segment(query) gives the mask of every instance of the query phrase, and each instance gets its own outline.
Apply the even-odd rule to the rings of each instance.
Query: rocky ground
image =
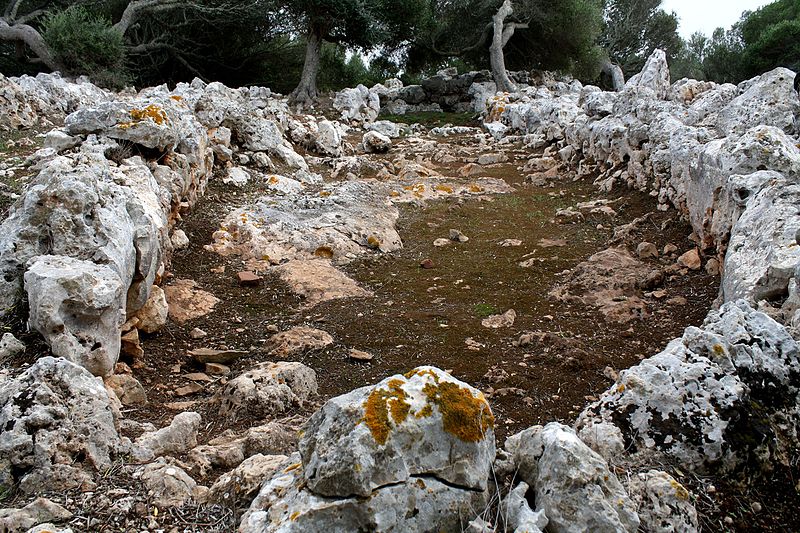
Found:
[[[402,122],[374,121],[385,98],[393,111],[440,87],[460,91],[462,80],[444,73],[420,89],[385,85],[344,91],[314,116],[292,113],[281,98],[262,88],[235,90],[199,82],[118,95],[48,77],[0,86],[0,104],[6,105],[0,160],[6,206],[18,198],[0,241],[5,337],[1,343],[0,440],[1,531],[323,531],[430,531],[575,531],[796,530],[790,510],[797,502],[795,428],[799,368],[795,341],[780,324],[794,307],[777,287],[795,264],[779,238],[757,240],[771,269],[759,279],[761,265],[737,239],[743,230],[724,224],[757,224],[763,183],[777,183],[779,209],[792,200],[779,175],[754,174],[735,188],[736,208],[717,189],[707,221],[697,215],[696,185],[660,177],[658,132],[673,125],[652,109],[679,113],[657,55],[619,99],[639,97],[640,114],[618,114],[611,94],[552,83],[512,96],[491,94],[484,80],[459,96],[459,106],[486,106],[486,116],[429,111],[427,102]],[[653,129],[651,142],[629,147],[616,137],[617,119],[634,128],[633,115]],[[736,152],[783,172],[789,148],[779,144],[770,158],[750,150],[744,129]],[[772,298],[756,311],[743,299],[755,291]],[[680,117],[689,123],[699,115],[693,107]],[[648,179],[666,179],[659,195]],[[666,92],[655,98],[636,83]],[[771,227],[793,226],[793,218],[782,218]],[[592,144],[577,149],[592,127]],[[710,96],[731,92],[708,86]]]

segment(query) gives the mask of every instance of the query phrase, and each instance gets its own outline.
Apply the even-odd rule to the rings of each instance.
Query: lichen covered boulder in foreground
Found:
[[[309,420],[299,446],[300,450],[272,479],[265,483],[240,526],[240,533],[313,531],[344,532],[362,531],[381,532],[461,532],[469,521],[485,508],[488,494],[486,488],[495,454],[494,419],[488,404],[479,391],[433,367],[420,367],[403,376],[393,376],[376,385],[362,388],[329,401]]]
[[[495,451],[492,413],[482,393],[433,367],[420,367],[403,376],[393,376],[374,386],[361,388],[331,400],[311,418],[299,445],[306,480],[311,490],[324,496],[369,496],[375,488],[406,481],[412,476],[428,475],[468,489],[481,490],[485,488]]]

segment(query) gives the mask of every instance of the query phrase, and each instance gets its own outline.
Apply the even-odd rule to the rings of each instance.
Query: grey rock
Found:
[[[177,455],[188,451],[197,445],[197,436],[202,416],[194,412],[182,412],[174,417],[170,425],[153,432],[144,433],[134,441],[132,456],[138,461],[143,463],[167,455]]]
[[[627,483],[627,488],[631,498],[636,505],[641,522],[641,528],[651,533],[694,533],[700,531],[697,512],[691,500],[691,496],[688,490],[667,473],[655,470],[651,470],[630,477]]]
[[[11,333],[4,333],[0,341],[0,362],[5,362],[14,357],[24,352],[27,347]]]
[[[118,419],[102,381],[94,377],[85,369],[62,358],[43,357],[18,377],[0,382],[0,424],[4,429],[0,436],[0,486],[9,487],[17,483],[23,492],[60,491],[91,483],[93,471],[109,468],[122,443],[116,429]]]
[[[42,523],[55,522],[62,522],[71,519],[73,514],[63,507],[45,498],[39,497],[32,502],[20,509],[0,509],[0,529],[7,533],[22,533]]]
[[[229,381],[219,395],[221,415],[234,419],[247,415],[263,418],[283,413],[296,406],[301,406],[317,393],[316,373],[310,368],[298,362],[277,362],[275,363],[263,363]]]
[[[419,367],[406,376],[393,376],[374,386],[364,387],[330,400],[311,418],[299,444],[305,478],[310,490],[319,495],[332,497],[367,496],[380,487],[409,481],[412,476],[434,476],[456,486],[469,490],[484,491],[495,454],[493,426],[494,420],[487,402],[480,392],[433,367]]]

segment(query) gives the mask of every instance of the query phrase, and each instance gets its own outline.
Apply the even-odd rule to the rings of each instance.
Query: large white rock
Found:
[[[638,531],[639,519],[635,507],[614,473],[610,471],[607,463],[578,438],[573,430],[558,423],[550,423],[541,430],[542,455],[539,459],[537,479],[532,481],[535,485],[537,510],[544,510],[548,520],[547,530],[556,533],[576,533],[590,531],[603,532]]]
[[[308,193],[281,197],[267,196],[260,198],[255,205],[235,210],[223,221],[222,229],[214,233],[212,248],[220,254],[262,259],[266,256],[277,263],[287,259],[309,259],[323,253],[337,263],[348,262],[372,249],[388,252],[400,249],[403,244],[395,227],[399,211],[387,201],[391,189],[374,180],[343,182],[326,188],[322,193]]]
[[[798,133],[797,118],[800,114],[800,104],[793,87],[795,73],[787,68],[779,67],[762,75],[742,83],[739,87],[744,91],[720,111],[715,124],[723,135],[740,134],[755,126],[764,125],[776,127],[787,133]]]
[[[112,373],[120,351],[120,337],[119,328],[125,315],[125,288],[118,274],[110,268],[87,261],[61,256],[42,256],[35,259],[25,275],[25,287],[30,307],[29,325],[41,333],[50,346],[54,355],[60,356],[82,366],[97,376],[105,376]]]
[[[342,135],[337,123],[326,120],[322,120],[317,123],[318,131],[314,140],[314,146],[317,152],[327,156],[338,157],[343,154]]]
[[[21,87],[13,81],[0,74],[0,129],[13,130],[32,127],[36,122],[36,114]]]
[[[374,386],[364,387],[330,400],[311,418],[299,443],[305,479],[310,490],[319,495],[332,497],[367,496],[380,487],[406,482],[413,476],[435,477],[455,486],[471,490],[485,490],[495,452],[494,419],[488,404],[480,392],[434,367],[419,367],[405,376],[399,375],[391,377]]]
[[[759,183],[760,187],[739,188],[730,194],[746,205],[744,211],[732,229],[726,257],[722,283],[722,294],[725,301],[733,301],[743,298],[752,302],[781,297],[788,293],[789,280],[795,277],[795,270],[800,261],[800,250],[795,237],[800,227],[800,219],[797,215],[797,207],[800,202],[800,184],[773,172],[763,172],[758,176],[734,176],[729,178],[736,183]],[[736,196],[746,193],[744,197]]]
[[[420,477],[401,484],[387,486],[375,491],[367,498],[350,497],[332,498],[319,496],[304,487],[305,480],[296,456],[289,459],[290,464],[264,485],[239,526],[239,533],[299,533],[322,531],[333,533],[352,533],[358,531],[368,531],[374,533],[429,533],[461,533],[465,524],[486,507],[487,492],[461,489],[442,482],[433,477]]]
[[[641,72],[631,77],[625,84],[625,91],[637,91],[644,89],[652,91],[658,99],[664,99],[669,95],[671,86],[669,69],[665,52],[660,49],[655,49],[647,60]]]
[[[143,433],[133,444],[132,456],[139,462],[144,462],[167,455],[178,455],[193,449],[197,444],[197,437],[201,421],[200,414],[193,412],[182,412],[175,416],[169,425],[156,431]]]
[[[101,380],[92,376],[87,370],[62,358],[43,357],[16,378],[0,381],[0,440],[0,486],[8,490],[17,484],[23,492],[60,491],[83,486],[91,488],[93,471],[109,468],[115,455],[120,448],[120,438],[117,432],[117,415]]]
[[[369,131],[364,134],[362,141],[364,148],[367,153],[384,153],[389,151],[392,145],[392,142],[390,138],[376,131]]]
[[[333,107],[341,112],[341,119],[345,122],[351,122],[364,123],[374,121],[378,116],[380,109],[380,98],[376,93],[370,92],[364,85],[359,85],[355,88],[349,88],[336,93],[333,103]]]
[[[771,463],[796,444],[793,437],[800,426],[800,416],[797,409],[798,388],[796,378],[800,370],[797,345],[785,328],[764,314],[753,310],[745,301],[726,303],[719,310],[710,312],[702,328],[688,327],[682,338],[673,340],[664,351],[620,373],[617,383],[596,402],[585,409],[576,423],[581,435],[594,436],[593,446],[602,438],[617,442],[600,442],[600,449],[626,449],[632,461],[651,461],[660,456],[680,461],[683,469],[701,472],[731,472],[744,470],[757,474],[771,468]],[[609,431],[609,426],[616,426],[620,432]]]

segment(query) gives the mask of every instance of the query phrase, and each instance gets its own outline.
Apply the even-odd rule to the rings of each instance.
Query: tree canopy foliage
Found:
[[[69,75],[87,74],[100,84],[116,88],[131,83],[141,86],[190,80],[195,77],[220,81],[233,86],[264,84],[282,93],[294,92],[300,101],[315,96],[318,88],[325,90],[361,83],[372,84],[393,76],[415,77],[430,74],[446,66],[458,66],[461,70],[489,68],[494,34],[493,21],[505,0],[0,0],[0,72],[10,75],[57,69]],[[780,65],[796,69],[800,66],[800,0],[778,0],[753,12],[747,12],[733,28],[716,30],[712,36],[696,34],[685,42],[678,37],[676,15],[662,11],[662,0],[512,0],[500,27],[503,64],[511,70],[555,70],[574,75],[587,82],[597,82],[601,68],[613,61],[628,76],[638,72],[655,47],[666,50],[674,76],[736,82]]]

